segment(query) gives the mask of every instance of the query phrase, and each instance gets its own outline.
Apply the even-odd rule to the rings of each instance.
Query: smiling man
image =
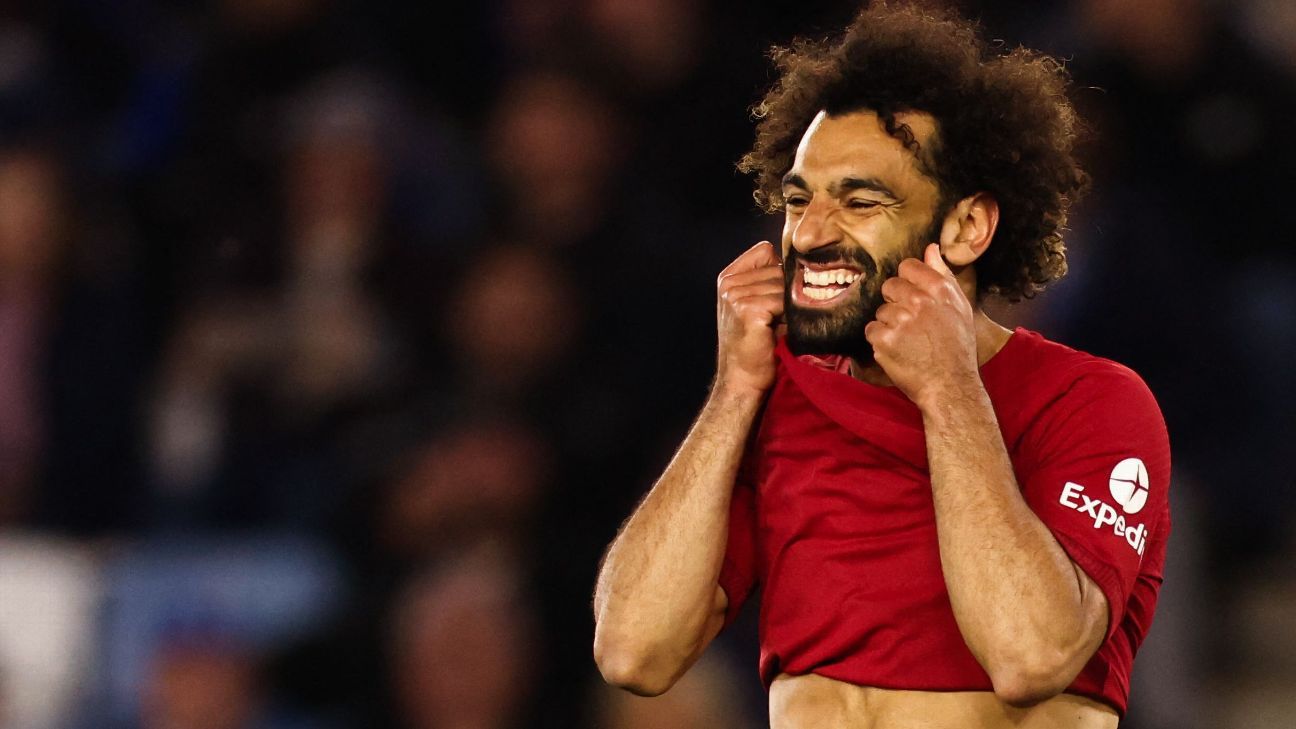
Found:
[[[773,728],[1115,727],[1126,708],[1132,660],[1152,621],[1169,531],[1169,442],[1157,404],[1138,375],[1117,364],[993,322],[980,307],[988,295],[1015,301],[1033,295],[1066,272],[1061,233],[1068,207],[1086,181],[1072,154],[1076,124],[1059,63],[1030,51],[999,52],[979,38],[973,26],[950,16],[878,3],[864,10],[840,39],[776,51],[782,77],[757,108],[757,141],[741,165],[757,177],[757,201],[785,216],[781,250],[759,242],[722,271],[717,282],[718,360],[712,391],[678,453],[607,551],[595,593],[595,657],[606,680],[646,696],[667,691],[759,586],[761,660]]]

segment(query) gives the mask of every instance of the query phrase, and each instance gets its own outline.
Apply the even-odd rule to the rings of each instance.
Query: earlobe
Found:
[[[954,206],[946,217],[942,227],[940,244],[943,257],[952,266],[964,267],[976,261],[988,249],[997,226],[999,209],[997,202],[989,193],[980,192],[961,200]]]

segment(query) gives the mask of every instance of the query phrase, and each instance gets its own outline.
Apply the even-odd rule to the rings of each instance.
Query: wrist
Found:
[[[714,403],[728,407],[759,407],[763,400],[769,388],[746,382],[739,378],[717,376],[712,385],[709,400]]]
[[[925,419],[936,416],[952,407],[972,403],[981,398],[988,398],[985,392],[984,385],[977,371],[963,375],[935,380],[918,393],[914,401]]]

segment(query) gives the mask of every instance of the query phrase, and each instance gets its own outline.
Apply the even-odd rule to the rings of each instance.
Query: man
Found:
[[[692,664],[757,585],[761,587],[761,675],[770,691],[770,719],[774,729],[846,728],[1115,727],[1126,706],[1130,665],[1152,619],[1168,533],[1169,445],[1160,411],[1143,382],[1127,368],[991,322],[980,306],[988,294],[1019,301],[1066,273],[1061,231],[1069,204],[1086,182],[1072,154],[1076,123],[1059,63],[1028,51],[997,52],[970,25],[949,16],[878,4],[865,10],[835,44],[802,42],[774,54],[783,76],[758,107],[758,141],[741,166],[757,175],[758,200],[786,215],[780,253],[763,241],[737,258],[718,278],[718,365],[710,396],[674,459],[608,550],[595,593],[595,657],[606,680],[643,695],[663,693]]]

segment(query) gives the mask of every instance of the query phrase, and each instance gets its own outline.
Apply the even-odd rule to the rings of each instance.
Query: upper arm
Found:
[[[633,692],[648,696],[658,695],[668,690],[699,660],[707,648],[723,629],[728,601],[723,588],[716,587],[703,631],[698,640],[684,660],[674,667],[673,673],[666,682],[658,686],[636,691],[634,687],[628,687]]]
[[[725,555],[702,633],[690,657],[681,668],[680,674],[695,662],[724,628],[734,620],[758,581],[757,575],[755,489],[744,464],[737,479],[731,499]]]
[[[1109,603],[1103,590],[1084,570],[1080,565],[1072,561],[1072,566],[1076,576],[1079,589],[1082,621],[1082,628],[1078,635],[1073,657],[1074,665],[1067,667],[1077,673],[1094,654],[1107,637],[1111,611]]]
[[[1083,375],[1040,415],[1026,437],[1033,462],[1021,485],[1027,503],[1054,535],[1077,569],[1086,620],[1097,637],[1094,649],[1117,630],[1124,616],[1127,601],[1140,574],[1149,540],[1164,539],[1169,528],[1168,501],[1170,459],[1168,439],[1162,415],[1147,387],[1130,371],[1110,363],[1107,368]]]
[[[726,618],[729,601],[723,587],[716,586],[713,602],[704,633],[702,644],[698,652],[700,654],[720,632],[728,622]]]
[[[726,548],[720,573],[718,578],[717,603],[720,607],[721,629],[733,621],[759,581],[757,571],[758,557],[757,553],[756,490],[745,462],[736,481],[731,499]]]

